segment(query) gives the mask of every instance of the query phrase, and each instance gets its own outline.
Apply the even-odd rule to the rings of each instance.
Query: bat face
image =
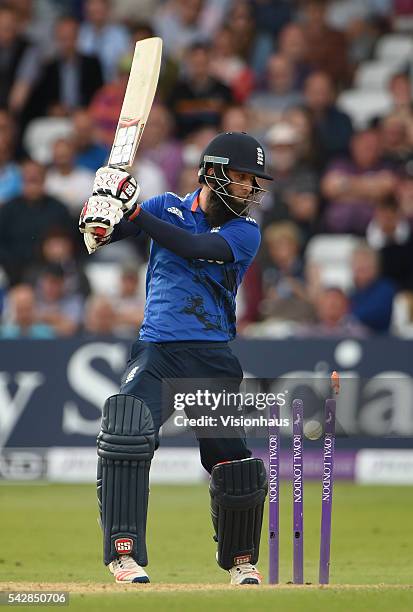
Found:
[[[109,165],[120,167],[127,170],[131,168],[154,98],[159,76],[162,48],[161,38],[155,37],[139,41],[136,45],[128,82],[113,145],[109,158]]]

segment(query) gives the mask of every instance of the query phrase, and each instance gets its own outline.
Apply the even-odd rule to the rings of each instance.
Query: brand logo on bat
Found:
[[[114,543],[116,552],[119,554],[129,554],[132,552],[133,548],[133,540],[130,538],[117,538]]]

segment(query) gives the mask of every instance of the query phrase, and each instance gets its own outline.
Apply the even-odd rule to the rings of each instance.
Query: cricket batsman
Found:
[[[118,583],[149,583],[147,572],[146,527],[149,490],[149,473],[152,457],[159,444],[158,433],[161,426],[172,412],[162,409],[162,381],[173,379],[200,379],[212,381],[232,380],[238,390],[243,377],[242,370],[228,343],[236,336],[235,304],[237,290],[259,247],[261,230],[249,214],[250,207],[259,203],[264,192],[257,179],[273,180],[265,171],[265,155],[260,143],[247,133],[220,133],[210,142],[201,156],[198,175],[200,188],[182,198],[168,191],[138,205],[139,185],[126,170],[106,166],[97,171],[93,194],[83,207],[79,223],[89,254],[110,243],[145,232],[152,240],[146,280],[146,302],[144,320],[122,379],[119,394],[109,397],[103,408],[101,429],[97,441],[97,490],[103,536],[104,562]],[[231,585],[260,584],[262,579],[257,569],[264,503],[267,491],[266,469],[261,459],[251,458],[243,430],[229,436],[204,436],[196,430],[202,466],[210,473],[211,514],[217,547],[216,559],[222,569],[229,571]]]

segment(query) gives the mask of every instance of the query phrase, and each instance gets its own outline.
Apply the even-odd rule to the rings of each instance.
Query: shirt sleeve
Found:
[[[229,222],[219,231],[218,235],[225,239],[231,249],[233,254],[234,262],[239,262],[250,263],[254,258],[260,245],[261,239],[260,231],[258,225],[253,219],[240,218]]]

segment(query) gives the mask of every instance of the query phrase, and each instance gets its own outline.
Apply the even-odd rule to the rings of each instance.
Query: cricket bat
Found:
[[[127,86],[117,126],[114,140],[108,161],[108,165],[130,171],[151,109],[158,82],[161,62],[162,46],[162,40],[158,37],[152,37],[136,43]],[[97,235],[105,235],[105,229],[97,227],[95,231]]]

